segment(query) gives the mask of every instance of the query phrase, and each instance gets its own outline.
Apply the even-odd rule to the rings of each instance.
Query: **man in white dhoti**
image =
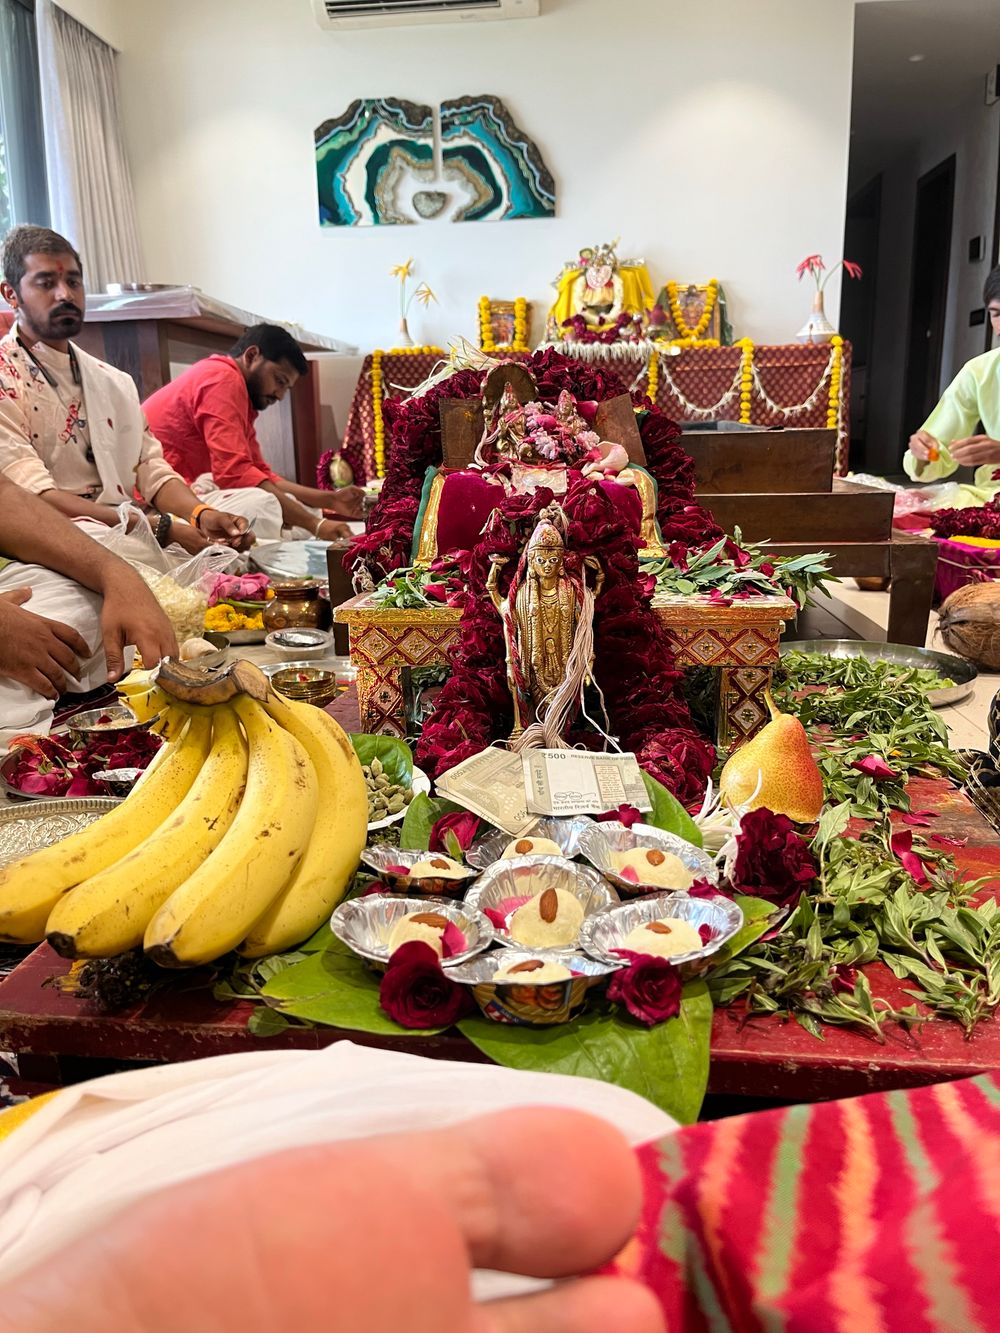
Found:
[[[56,699],[64,692],[86,692],[122,675],[125,645],[137,646],[147,666],[177,651],[176,639],[167,619],[139,574],[39,499],[0,477],[0,750],[18,732],[48,732]]]
[[[192,554],[215,542],[243,550],[253,541],[245,519],[203,503],[164,458],[160,445],[147,426],[132,377],[83,352],[70,341],[82,328],[85,302],[81,259],[66,239],[45,228],[20,226],[10,232],[3,243],[1,294],[17,316],[16,326],[0,342],[0,474],[38,496],[68,517],[85,521],[88,534],[99,540],[120,521],[116,507],[138,493],[159,515],[155,530],[161,546],[175,541]]]

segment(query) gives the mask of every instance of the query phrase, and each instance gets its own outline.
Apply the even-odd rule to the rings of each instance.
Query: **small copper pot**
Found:
[[[266,605],[263,611],[263,626],[268,631],[305,626],[326,630],[331,627],[332,619],[329,601],[320,595],[320,584],[314,580],[302,579],[272,584],[275,596]]]

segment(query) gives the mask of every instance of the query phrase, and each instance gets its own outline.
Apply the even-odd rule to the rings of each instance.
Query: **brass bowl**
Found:
[[[271,684],[275,690],[290,699],[307,702],[325,708],[342,690],[334,672],[316,667],[306,663],[298,663],[283,668],[271,674]]]

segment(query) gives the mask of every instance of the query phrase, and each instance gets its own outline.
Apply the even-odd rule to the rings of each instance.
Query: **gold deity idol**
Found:
[[[587,586],[585,572],[575,576],[566,569],[564,540],[555,520],[562,515],[557,505],[544,509],[530,537],[507,597],[503,599],[498,588],[499,571],[507,560],[495,556],[486,587],[503,623],[507,655],[508,682],[514,705],[514,729],[510,738],[520,745],[562,745],[561,729],[575,710],[591,672],[593,657],[592,628],[594,599],[600,592],[605,577],[597,561],[589,556],[583,564],[596,572],[593,591]]]

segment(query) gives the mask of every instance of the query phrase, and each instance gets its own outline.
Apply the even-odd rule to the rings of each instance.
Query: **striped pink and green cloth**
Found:
[[[615,1262],[614,1271],[643,1278],[659,1295],[670,1331],[725,1333],[984,1333],[1000,1328],[1000,1076],[991,1075],[932,1087],[758,1113],[692,1126],[639,1151],[647,1184],[641,1229]]]

